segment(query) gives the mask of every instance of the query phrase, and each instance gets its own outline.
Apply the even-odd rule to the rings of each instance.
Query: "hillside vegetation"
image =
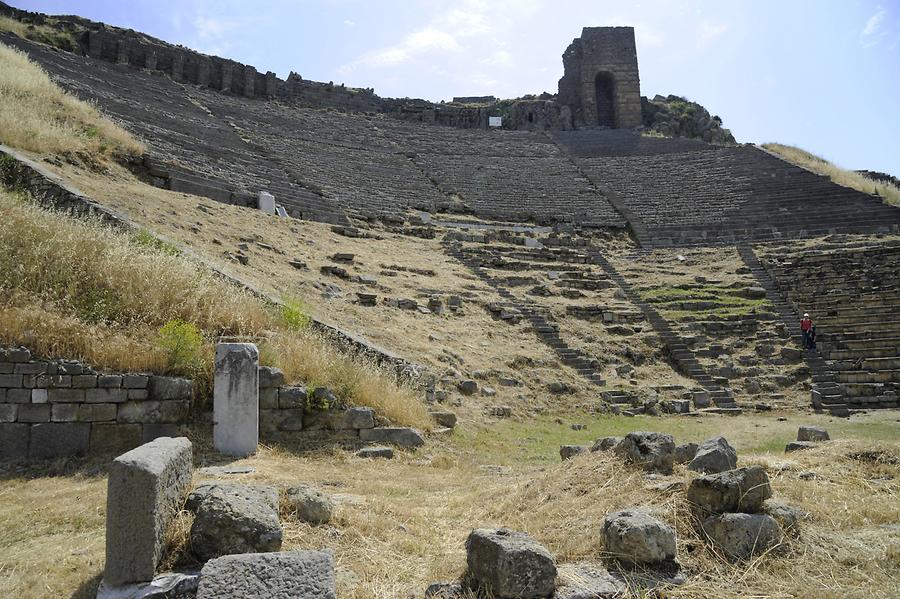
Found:
[[[900,206],[900,187],[884,181],[877,181],[857,172],[839,167],[821,157],[796,147],[777,143],[765,143],[762,147],[780,156],[787,161],[817,173],[827,176],[835,183],[866,193],[881,196],[887,204]]]
[[[111,158],[122,159],[141,155],[144,147],[121,127],[103,118],[96,108],[61,90],[46,73],[19,51],[0,44],[0,143],[32,152],[75,155],[84,160],[96,161]]]

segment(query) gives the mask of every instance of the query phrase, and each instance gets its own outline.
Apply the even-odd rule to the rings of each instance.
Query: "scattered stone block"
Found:
[[[793,534],[798,534],[800,522],[809,518],[811,514],[801,508],[772,500],[767,500],[764,505],[764,512],[775,519],[781,527],[783,531]]]
[[[687,463],[692,461],[696,455],[699,447],[696,443],[692,442],[688,443],[677,445],[675,449],[675,463],[682,464]]]
[[[621,442],[617,444],[614,450],[627,463],[636,465],[648,471],[669,474],[673,471],[675,452],[674,438],[670,435],[653,432],[639,432],[628,433]]]
[[[552,554],[525,533],[502,529],[474,529],[466,541],[467,559],[467,578],[471,587],[489,589],[497,599],[544,599],[553,593],[557,571]]]
[[[106,526],[106,563],[103,580],[111,586],[152,580],[164,548],[166,532],[191,484],[192,472],[192,445],[186,438],[160,438],[119,456],[111,464],[108,479]]]
[[[626,583],[619,577],[615,576],[600,565],[587,563],[567,564],[558,567],[558,586],[552,599],[611,599],[624,596],[627,589]]]
[[[815,443],[808,441],[792,441],[787,444],[785,448],[785,452],[790,452],[808,449],[814,448],[816,445]]]
[[[392,459],[394,456],[394,451],[392,448],[383,446],[375,446],[369,447],[362,448],[355,453],[355,457],[366,458],[377,458]]]
[[[255,453],[257,449],[259,428],[258,418],[259,402],[259,354],[255,345],[240,343],[222,343],[216,347],[214,390],[214,424],[213,437],[215,450],[229,455],[241,457]]]
[[[187,504],[189,509],[196,509],[196,514],[190,533],[192,551],[203,561],[224,555],[243,553],[278,551],[281,547],[283,534],[278,515],[278,501],[277,492],[274,488],[232,484],[204,485],[190,494]]]
[[[724,437],[718,437],[704,441],[699,445],[695,456],[688,465],[687,469],[708,474],[721,472],[734,469],[737,464],[737,455],[736,451],[727,441]]]
[[[708,513],[717,514],[728,512],[741,512],[754,513],[760,511],[765,500],[772,496],[768,475],[762,466],[756,465],[702,476],[691,481],[686,498],[692,503],[695,510],[702,514]]]
[[[434,411],[429,413],[438,425],[448,428],[455,428],[457,421],[457,417],[455,413],[451,412],[440,412]]]
[[[613,449],[621,442],[622,438],[620,437],[603,437],[595,441],[591,448],[591,452],[606,451]]]
[[[419,431],[412,428],[396,427],[380,427],[378,428],[364,429],[360,430],[360,440],[364,442],[385,443],[407,448],[414,448],[424,445],[424,439]]]
[[[499,418],[507,418],[512,416],[512,411],[511,407],[507,406],[493,406],[489,408],[489,415]]]
[[[316,525],[320,525],[330,521],[333,514],[334,504],[330,497],[307,485],[297,485],[286,490],[285,500],[292,513],[301,521]]]
[[[470,379],[461,381],[457,385],[457,387],[460,392],[465,395],[471,395],[475,394],[478,390],[478,385],[476,381]]]
[[[609,514],[605,519],[603,529],[604,551],[619,560],[631,564],[649,565],[674,560],[676,553],[675,531],[672,527],[658,520],[641,508],[631,508]]]
[[[220,557],[207,562],[201,570],[197,599],[231,599],[239,597],[243,599],[336,599],[336,584],[333,555],[328,551],[292,551],[275,553],[253,553]]]
[[[589,453],[590,448],[586,446],[574,445],[561,445],[559,452],[562,460],[564,461],[572,458],[578,455]]]
[[[825,428],[817,426],[805,425],[798,428],[797,441],[817,442],[830,440],[829,434]]]
[[[733,559],[746,559],[764,552],[780,544],[783,540],[783,533],[775,519],[765,514],[728,513],[709,517],[704,520],[702,526],[703,530],[713,543],[729,557]]]

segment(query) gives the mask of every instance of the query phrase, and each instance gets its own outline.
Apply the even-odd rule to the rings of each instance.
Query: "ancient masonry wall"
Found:
[[[35,359],[26,348],[0,348],[0,459],[37,459],[84,455],[88,453],[109,454],[119,453],[161,436],[174,436],[179,424],[189,421],[192,389],[192,382],[188,379],[140,374],[102,374],[78,362]]]

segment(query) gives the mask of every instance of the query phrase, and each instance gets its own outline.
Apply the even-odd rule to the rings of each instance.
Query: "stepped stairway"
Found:
[[[823,406],[842,414],[863,409],[898,407],[900,392],[900,246],[858,247],[825,250],[775,251],[762,262],[797,312],[810,312],[817,329],[817,347],[824,363],[823,368],[843,391],[843,407],[833,398],[823,397]]]
[[[784,297],[776,280],[772,277],[759,260],[752,247],[746,244],[736,246],[739,254],[758,282],[766,291],[767,297],[779,317],[789,332],[792,339],[798,347],[802,347],[802,336],[800,328],[800,316],[795,309]],[[848,409],[844,399],[843,392],[820,352],[804,351],[804,359],[811,372],[813,387],[814,407],[826,409],[836,415],[844,415]]]
[[[670,355],[679,371],[698,382],[707,392],[711,401],[720,409],[740,411],[734,400],[733,394],[728,388],[721,385],[705,370],[689,347],[672,329],[668,323],[650,304],[643,300],[627,281],[601,253],[595,250],[589,250],[588,257],[605,271],[611,280],[621,288],[628,299],[640,309],[648,321],[663,340]]]
[[[558,326],[548,320],[539,307],[532,303],[519,300],[509,290],[502,286],[501,280],[490,275],[482,266],[479,260],[467,254],[459,243],[451,242],[444,242],[443,246],[446,253],[468,267],[474,274],[487,283],[513,308],[519,311],[530,324],[538,338],[552,349],[563,364],[572,368],[588,381],[596,386],[605,386],[605,381],[596,368],[596,360],[581,350],[568,346],[560,335]]]

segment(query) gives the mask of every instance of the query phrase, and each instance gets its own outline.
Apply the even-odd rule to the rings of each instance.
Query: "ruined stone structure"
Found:
[[[636,127],[642,124],[640,91],[634,31],[633,27],[585,27],[580,38],[575,39],[563,55],[564,75],[560,80],[558,102],[571,110],[575,125],[596,125],[614,128]]]

